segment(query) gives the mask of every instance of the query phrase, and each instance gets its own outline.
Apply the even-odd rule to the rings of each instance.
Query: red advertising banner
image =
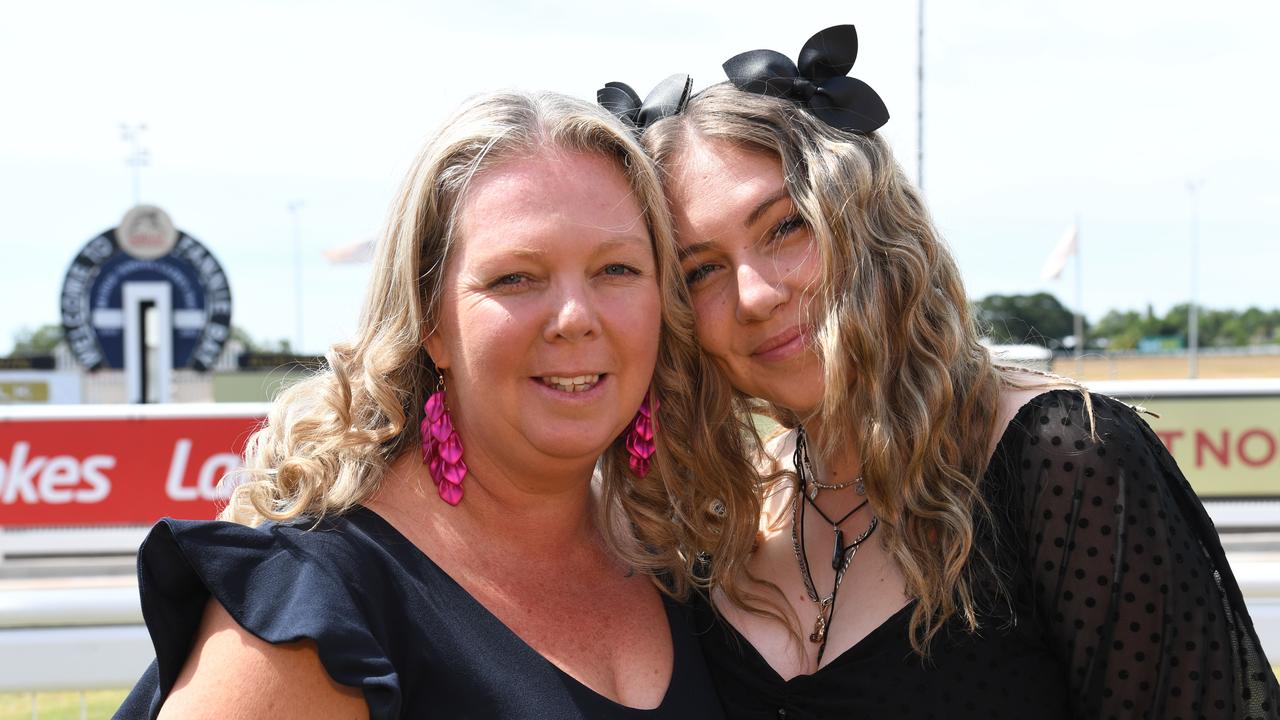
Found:
[[[223,505],[229,487],[218,482],[238,468],[245,443],[264,418],[266,407],[255,405],[232,405],[40,408],[25,412],[0,412],[0,527],[83,525],[150,524],[162,517],[212,519]]]
[[[244,444],[266,416],[266,404],[210,404],[121,406],[0,406],[0,527],[146,525],[164,516],[201,519],[213,518],[222,506],[230,482],[218,483],[239,467]],[[1143,405],[1159,414],[1147,419],[1171,451],[1197,492],[1204,497],[1280,497],[1280,380],[1203,380],[1195,381],[1139,381],[1090,383],[1093,390]]]

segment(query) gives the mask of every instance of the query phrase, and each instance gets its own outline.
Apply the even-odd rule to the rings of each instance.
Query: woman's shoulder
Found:
[[[138,575],[144,613],[181,618],[184,625],[193,623],[193,605],[213,596],[235,619],[255,634],[274,642],[284,642],[381,617],[400,604],[392,589],[412,582],[411,573],[423,581],[431,579],[410,553],[412,546],[379,517],[360,507],[351,511],[322,518],[248,526],[224,521],[162,520],[153,527],[138,552]]]
[[[1087,447],[1105,444],[1113,436],[1140,433],[1145,424],[1139,415],[1139,409],[1105,395],[1090,392],[1082,386],[1047,386],[1035,388],[1009,390],[1002,395],[993,434],[993,449],[1008,450],[1047,443],[1045,450],[1079,451]]]
[[[207,604],[189,656],[160,710],[160,720],[170,717],[246,717],[270,706],[276,718],[369,718],[370,711],[360,688],[343,685],[332,678],[320,655],[320,649],[314,641],[276,644],[264,641],[242,626],[217,602],[211,599]],[[227,687],[234,687],[236,692],[226,692]]]
[[[993,507],[1019,506],[1044,492],[1053,492],[1065,486],[1114,489],[1111,479],[1127,465],[1155,470],[1167,454],[1160,441],[1141,418],[1138,410],[1118,400],[1077,387],[1050,387],[1005,394],[1001,410],[1004,414],[994,431],[997,437],[992,447],[983,485],[985,498]]]
[[[363,689],[373,717],[393,717],[398,713],[400,691],[391,660],[406,620],[403,600],[394,593],[404,580],[392,577],[396,563],[396,536],[370,512],[358,509],[341,515],[252,527],[223,521],[161,520],[151,531],[138,553],[138,574],[142,611],[158,655],[148,682],[141,683],[130,697],[129,706],[151,717],[176,684],[195,640],[209,640],[207,620],[224,616],[237,626],[219,635],[233,645],[249,636],[275,647],[304,642],[315,648],[330,678],[339,685]],[[306,652],[285,656],[310,659]],[[216,604],[219,608],[211,615],[207,608]]]

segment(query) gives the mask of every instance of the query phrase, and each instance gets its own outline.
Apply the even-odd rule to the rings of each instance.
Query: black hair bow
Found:
[[[651,124],[663,118],[680,113],[688,103],[692,84],[691,76],[684,74],[675,74],[663,80],[642,101],[631,87],[621,82],[609,82],[597,92],[597,100],[599,104],[631,126],[641,132]]]
[[[868,134],[883,126],[890,116],[880,96],[864,82],[846,76],[856,60],[858,43],[854,25],[839,25],[820,31],[807,41],[800,52],[798,66],[785,56],[775,51],[762,49],[738,54],[724,63],[723,67],[731,82],[740,90],[788,99],[800,104],[829,125],[848,132]]]

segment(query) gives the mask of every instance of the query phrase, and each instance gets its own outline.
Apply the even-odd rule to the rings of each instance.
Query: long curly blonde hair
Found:
[[[911,619],[911,642],[920,654],[948,620],[958,615],[969,629],[979,628],[978,582],[971,571],[980,564],[994,573],[994,565],[974,541],[989,517],[978,485],[985,469],[1002,387],[1028,387],[1009,369],[995,366],[981,341],[956,265],[932,223],[922,198],[895,162],[888,143],[878,135],[853,135],[832,128],[789,101],[749,93],[722,83],[696,96],[682,114],[655,124],[645,134],[644,143],[661,168],[670,167],[693,135],[727,142],[781,158],[786,189],[812,231],[820,257],[821,279],[813,309],[817,322],[816,342],[823,362],[824,390],[819,411],[825,446],[814,449],[827,459],[851,445],[857,452],[868,495],[880,519],[882,541],[903,573],[908,595],[918,600]],[[736,577],[724,588],[729,599],[754,612],[762,609],[747,602]],[[765,410],[789,428],[801,420],[784,408],[768,406]],[[756,527],[759,517],[729,513],[730,525]],[[764,493],[776,478],[760,478],[757,490]],[[751,548],[737,545],[735,552],[749,553]]]
[[[472,178],[510,158],[525,156],[546,147],[597,154],[615,160],[644,211],[655,252],[662,305],[662,336],[651,390],[659,398],[657,450],[649,476],[643,480],[630,472],[623,438],[618,438],[601,457],[601,530],[612,550],[637,569],[664,576],[663,589],[683,596],[698,554],[684,549],[721,553],[727,541],[721,517],[710,510],[716,502],[744,514],[760,511],[753,489],[737,481],[751,470],[746,460],[725,460],[720,450],[729,449],[729,458],[745,458],[745,435],[732,419],[717,425],[710,420],[728,415],[697,379],[711,372],[694,339],[691,310],[675,253],[672,227],[655,167],[629,131],[597,106],[558,94],[505,92],[477,98],[460,109],[425,146],[409,171],[379,242],[357,335],[329,350],[328,368],[288,388],[273,403],[265,425],[252,436],[246,451],[246,480],[236,487],[221,518],[252,525],[343,513],[374,494],[389,464],[402,453],[417,449],[422,404],[437,384],[437,373],[422,343],[437,321],[443,271],[456,242],[457,210]]]

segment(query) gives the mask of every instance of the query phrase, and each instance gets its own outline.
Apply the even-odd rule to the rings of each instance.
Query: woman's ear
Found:
[[[438,330],[428,333],[424,339],[422,344],[433,364],[438,370],[446,370],[451,364],[447,350],[447,346],[440,334]]]

